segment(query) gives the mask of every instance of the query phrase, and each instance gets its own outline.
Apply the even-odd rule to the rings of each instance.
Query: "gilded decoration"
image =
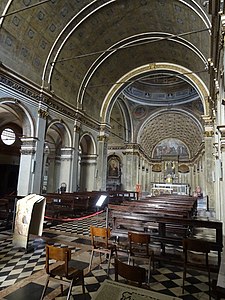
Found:
[[[155,172],[161,172],[162,170],[162,165],[160,164],[154,164],[152,167],[152,171]]]
[[[182,164],[178,166],[178,172],[181,173],[188,173],[190,171],[189,166],[185,164]]]
[[[47,119],[47,118],[49,115],[48,111],[41,109],[39,109],[38,112],[38,116],[43,119]]]
[[[213,137],[214,135],[214,131],[212,130],[210,131],[205,131],[204,136],[207,137]]]

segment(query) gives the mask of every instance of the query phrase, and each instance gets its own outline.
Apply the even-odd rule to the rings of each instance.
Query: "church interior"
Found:
[[[106,299],[111,300],[128,299],[225,299],[225,258],[223,254],[225,210],[225,122],[224,61],[225,4],[223,0],[0,0],[0,178],[0,288],[0,298],[5,300],[48,299]],[[46,268],[47,256],[57,251],[49,246],[68,249],[67,260],[72,259],[76,275],[75,279],[67,274],[66,278],[72,280],[72,286],[60,293],[60,287],[50,281],[44,295],[44,288],[47,276],[53,276]],[[119,271],[120,266],[124,268],[132,267],[144,272],[145,282],[136,289],[123,281]],[[145,236],[147,247],[148,264],[134,261],[132,233],[138,233],[138,238]],[[104,259],[99,265],[91,227],[104,229],[107,252]],[[187,256],[189,251],[201,253],[190,271]],[[201,261],[206,268],[202,271],[196,263]],[[133,273],[126,268],[125,275]],[[123,295],[116,294],[121,288]]]

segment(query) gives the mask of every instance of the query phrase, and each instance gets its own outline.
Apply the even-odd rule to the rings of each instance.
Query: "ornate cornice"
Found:
[[[10,71],[6,71],[2,66],[0,69],[0,84],[11,89],[12,90],[39,103],[46,104],[49,109],[53,109],[67,116],[72,118],[77,119],[83,124],[92,129],[96,130],[100,130],[100,124],[95,120],[86,115],[82,111],[65,104],[62,99],[59,98],[55,95],[46,90],[44,90],[40,87],[28,82],[28,80],[26,79],[19,78],[19,76],[14,74]],[[40,117],[45,118],[49,115],[46,110],[45,113],[41,108],[38,112]]]
[[[33,90],[34,89],[29,88],[24,84],[20,82],[17,80],[11,78],[4,74],[0,73],[0,83],[1,83],[7,87],[16,91],[23,95],[38,101],[43,101],[43,95],[39,94],[41,93]]]

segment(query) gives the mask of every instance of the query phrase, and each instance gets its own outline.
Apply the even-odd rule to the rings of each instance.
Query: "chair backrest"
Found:
[[[146,277],[146,269],[138,266],[129,265],[120,261],[119,259],[115,257],[115,281],[118,281],[118,275],[119,275],[129,281],[138,283],[139,286],[141,286],[144,281],[145,283]]]
[[[140,251],[140,246],[142,246],[142,250],[146,252],[144,253],[147,255],[149,255],[149,251],[150,235],[148,234],[132,232],[128,232],[129,247],[130,253],[131,253],[136,250],[137,250],[136,246],[138,246]]]
[[[183,240],[183,249],[185,256],[185,262],[189,261],[188,260],[188,255],[189,251],[192,251],[201,253],[205,254],[206,260],[206,265],[208,265],[208,255],[210,252],[210,245],[208,241],[201,240],[197,239],[188,239],[188,238]]]
[[[110,230],[109,228],[101,227],[90,226],[91,242],[93,247],[94,245],[95,247],[96,238],[101,238],[104,243],[105,243],[105,246],[107,249],[108,245],[108,240],[110,236]]]
[[[69,248],[65,247],[58,247],[51,245],[46,245],[46,270],[47,274],[50,274],[50,267],[49,269],[50,264],[50,260],[62,261],[64,262],[65,270],[65,274],[67,277],[68,273],[68,263],[71,259],[71,251]]]

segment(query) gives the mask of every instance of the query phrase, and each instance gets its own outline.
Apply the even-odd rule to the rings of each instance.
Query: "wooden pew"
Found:
[[[102,192],[92,192],[84,192],[64,193],[60,194],[56,193],[49,193],[42,196],[46,197],[46,215],[54,218],[59,219],[63,217],[68,217],[72,218],[82,214],[90,213],[96,211],[96,204],[97,200],[100,195],[105,194]]]
[[[187,205],[182,205],[180,202],[179,204],[158,202],[156,203],[151,203],[144,201],[124,201],[122,204],[130,207],[137,208],[135,209],[139,208],[143,209],[143,213],[146,210],[154,212],[155,211],[163,212],[164,210],[165,214],[167,214],[171,212],[171,214],[180,215],[180,214],[184,216],[185,217],[192,217],[193,213],[193,206],[189,204]]]
[[[120,212],[127,212],[130,214],[144,214],[148,215],[148,217],[152,216],[153,218],[158,216],[159,217],[171,217],[186,218],[190,216],[190,212],[186,210],[168,208],[168,207],[155,208],[142,206],[143,205],[133,205],[133,201],[129,201],[131,202],[126,202],[127,205],[114,205],[110,204],[108,205],[109,211],[109,219],[113,220],[112,213],[113,211]],[[123,216],[116,221],[120,224],[116,226],[121,229],[125,229],[125,232],[128,232],[130,229],[138,231],[145,231],[158,232],[158,225],[155,223],[150,221],[146,223],[141,221],[137,219],[133,219],[128,220],[127,218],[123,219]],[[175,224],[170,224],[167,228],[171,234],[180,236],[185,237],[187,233],[188,228],[181,225]]]
[[[75,217],[83,213],[90,213],[96,211],[96,203],[100,195],[104,194],[108,196],[108,202],[113,203],[120,203],[126,199],[138,199],[138,193],[131,191],[112,191],[108,192],[100,191],[87,191],[85,192],[79,192],[67,193],[69,192],[58,194],[60,193],[49,193],[42,195],[46,197],[46,214],[51,217],[59,219],[63,217]]]
[[[138,213],[123,211],[111,210],[112,226],[111,234],[117,238],[122,237],[127,237],[128,232],[132,226],[134,230],[142,232],[148,232],[148,227],[149,223],[154,223],[158,230],[149,232],[151,236],[152,240],[160,242],[161,246],[162,254],[166,254],[165,244],[171,244],[179,246],[182,246],[182,241],[184,237],[188,237],[188,228],[206,228],[215,229],[216,233],[215,240],[209,242],[211,249],[218,252],[218,265],[221,260],[221,254],[223,247],[223,243],[222,222],[216,221],[210,221],[194,219],[168,216],[152,215],[142,213]],[[171,226],[183,226],[184,229],[186,229],[186,236],[178,235],[173,235],[170,230]]]
[[[193,211],[196,211],[197,207],[197,197],[182,195],[170,195],[164,196],[166,195],[161,195],[159,196],[147,197],[143,199],[139,200],[142,201],[152,203],[156,203],[173,204],[186,206],[190,205],[193,206]]]

